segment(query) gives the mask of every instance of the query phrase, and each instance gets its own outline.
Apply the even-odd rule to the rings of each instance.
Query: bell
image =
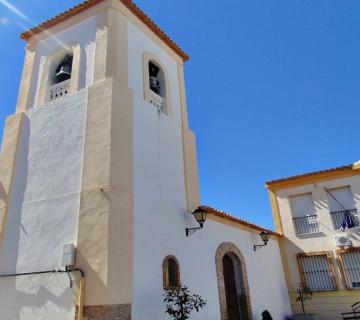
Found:
[[[59,83],[67,80],[71,78],[72,57],[73,56],[66,56],[64,59],[57,68],[56,71],[56,82]]]
[[[56,73],[56,79],[58,83],[66,80],[70,79],[71,75],[71,73],[68,66],[64,65],[66,66],[61,66],[60,70]]]
[[[155,92],[155,93],[160,95],[160,83],[156,76],[151,76],[149,77],[150,83],[150,89]]]

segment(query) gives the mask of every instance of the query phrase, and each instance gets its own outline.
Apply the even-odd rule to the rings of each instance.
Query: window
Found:
[[[339,253],[342,271],[346,287],[349,289],[360,289],[360,248],[353,248],[355,249],[341,250]]]
[[[313,202],[312,194],[306,194],[298,195],[290,197],[290,201],[293,220],[295,230],[296,234],[306,234],[319,232],[319,226]]]
[[[73,54],[67,54],[60,59],[60,63],[58,59],[55,59],[53,66],[50,70],[50,81],[49,96],[48,100],[52,101],[63,97],[69,94],[70,87],[70,83],[72,70]]]
[[[157,63],[153,61],[149,61],[148,67],[149,69],[149,82],[151,101],[149,101],[153,104],[161,111],[165,110],[166,94],[166,88],[164,72]]]
[[[173,256],[168,256],[164,259],[163,264],[163,285],[164,289],[168,289],[181,287],[180,286],[180,276],[179,265],[177,259]]]
[[[334,229],[336,230],[342,228],[344,222],[348,221],[349,227],[358,226],[359,222],[357,211],[355,208],[353,197],[350,187],[347,186],[339,188],[327,190],[327,192],[329,203],[329,209]]]
[[[331,261],[331,253],[317,253],[315,254],[300,254],[297,256],[301,278],[303,284],[307,286],[310,290],[315,291],[327,291],[336,289],[333,267]]]
[[[145,52],[143,58],[144,92],[144,99],[151,103],[154,106],[161,112],[165,113],[170,116],[171,110],[171,105],[169,97],[169,83],[166,71],[163,66],[156,57],[148,52]]]

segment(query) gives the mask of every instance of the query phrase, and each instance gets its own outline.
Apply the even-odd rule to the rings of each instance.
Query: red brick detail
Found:
[[[243,285],[245,291],[247,307],[248,316],[246,320],[252,320],[252,313],[248,282],[247,279],[247,274],[245,262],[244,258],[239,249],[233,243],[225,242],[220,244],[216,252],[215,259],[217,275],[218,286],[221,317],[221,320],[228,320],[228,316],[227,309],[225,288],[223,266],[223,257],[227,254],[233,259],[237,260],[240,265],[240,271],[242,275]]]
[[[90,305],[84,306],[83,315],[84,320],[131,320],[131,304],[117,304],[115,305]],[[77,320],[78,310],[78,306],[76,306],[75,315],[75,320]]]

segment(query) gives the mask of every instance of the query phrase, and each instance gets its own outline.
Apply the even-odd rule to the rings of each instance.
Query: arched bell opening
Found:
[[[149,80],[150,90],[151,90],[163,98],[167,97],[166,96],[165,80],[164,73],[160,66],[153,61],[149,61]]]
[[[148,52],[144,52],[143,57],[143,79],[144,99],[154,106],[161,113],[171,116],[172,114],[171,89],[171,85],[169,76],[166,69],[166,65],[161,62],[160,58]]]
[[[70,85],[72,76],[73,64],[73,52],[68,51],[66,52],[61,52],[57,54],[52,58],[50,62],[49,73],[48,82],[49,80],[49,87],[47,97],[47,101],[57,100],[64,97],[68,95],[70,91]]]
[[[164,72],[160,65],[153,60],[148,61],[149,86],[151,98],[151,102],[160,110],[166,112],[166,81]]]
[[[53,84],[59,83],[70,79],[71,77],[72,68],[73,56],[72,54],[66,54],[64,58],[62,60],[57,66],[53,75]]]

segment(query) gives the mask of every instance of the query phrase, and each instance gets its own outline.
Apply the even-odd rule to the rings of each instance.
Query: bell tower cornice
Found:
[[[115,8],[119,10],[129,18],[132,22],[136,22],[139,26],[146,27],[148,33],[151,33],[159,41],[169,49],[182,61],[187,61],[189,57],[176,43],[131,0],[87,0],[60,14],[21,34],[21,38],[29,43],[33,44],[47,37],[63,30],[85,19],[94,15],[110,9]]]

